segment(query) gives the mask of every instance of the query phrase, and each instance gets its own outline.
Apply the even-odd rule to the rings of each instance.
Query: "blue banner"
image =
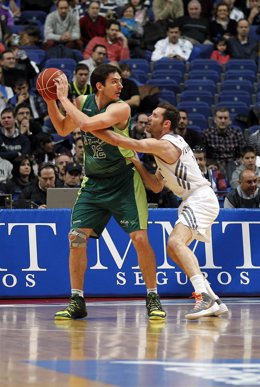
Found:
[[[60,210],[0,210],[0,297],[5,298],[62,297],[70,294],[68,259],[69,252],[67,235],[69,231],[70,215],[70,210]],[[212,241],[209,245],[194,241],[191,247],[198,258],[202,269],[216,293],[222,296],[260,296],[260,250],[259,246],[260,224],[260,210],[235,210],[222,209],[212,228]],[[88,246],[88,269],[86,275],[85,290],[86,296],[145,296],[145,286],[138,265],[135,251],[129,237],[114,220],[111,220],[99,240],[91,239]],[[149,237],[156,254],[157,262],[157,280],[159,292],[163,296],[190,296],[192,288],[186,276],[167,255],[166,248],[167,240],[177,218],[177,209],[149,209]]]

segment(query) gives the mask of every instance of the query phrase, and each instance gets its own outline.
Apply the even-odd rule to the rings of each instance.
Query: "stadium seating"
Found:
[[[37,10],[27,10],[21,12],[21,16],[20,19],[22,23],[30,22],[31,23],[35,23],[39,22],[40,24],[44,25],[47,14],[45,11]]]
[[[193,79],[189,79],[185,81],[184,85],[184,89],[186,90],[190,90],[207,91],[213,94],[211,95],[213,95],[216,93],[217,87],[216,83],[214,81],[210,80]]]
[[[132,71],[137,70],[141,70],[148,74],[150,71],[150,63],[145,59],[131,58],[133,59],[125,59],[120,61],[120,64],[126,63],[131,67]]]
[[[180,98],[181,102],[193,101],[200,102],[204,102],[208,104],[210,107],[214,102],[214,98],[213,94],[208,91],[202,91],[198,90],[194,91],[186,90],[180,94]]]
[[[248,80],[251,82],[255,82],[256,80],[256,75],[254,71],[250,70],[232,70],[234,69],[225,71],[224,76],[224,80],[230,80],[234,79],[241,80]]]
[[[194,59],[190,64],[190,71],[195,70],[201,70],[199,71],[210,70],[216,71],[220,74],[222,71],[222,67],[217,61],[210,59],[204,59],[200,58],[202,59]]]
[[[208,104],[204,102],[199,102],[194,101],[190,102],[180,102],[177,106],[179,109],[183,109],[187,111],[188,112],[188,116],[192,113],[198,113],[204,115],[207,119],[209,118],[211,114],[211,110]]]
[[[184,79],[183,73],[181,71],[177,70],[163,69],[165,70],[154,70],[151,75],[151,79],[159,79],[175,80],[178,84],[183,83]]]
[[[175,106],[176,106],[177,102],[176,101],[176,96],[174,92],[170,90],[164,89],[160,91],[159,96],[159,97],[161,101],[166,101],[170,103]]]
[[[50,67],[58,68],[62,70],[69,70],[73,72],[77,64],[77,63],[74,59],[68,58],[49,58],[51,59],[47,59],[44,65],[45,68],[52,68]]]
[[[151,85],[158,86],[161,90],[166,89],[170,90],[175,92],[175,94],[180,93],[180,86],[175,80],[165,79],[166,78],[162,79],[161,78],[157,79],[147,79],[149,80],[145,83],[148,85]]]
[[[225,65],[225,71],[232,70],[251,70],[255,72],[257,71],[257,66],[255,61],[251,59],[230,59]]]
[[[184,75],[186,71],[186,66],[184,62],[172,59],[167,58],[163,58],[153,63],[153,70],[176,70],[180,71]]]
[[[223,103],[227,101],[228,103],[229,101],[236,102],[243,102],[247,104],[248,106],[252,104],[252,99],[251,94],[245,91],[236,91],[235,93],[231,91],[222,91],[219,95],[218,102],[223,102]]]
[[[215,82],[215,83],[219,81],[220,79],[220,73],[214,70],[191,70],[189,73],[189,79],[194,79],[207,80],[211,80]]]
[[[253,91],[253,83],[247,80],[223,80],[221,84],[221,91],[247,91],[248,93],[252,93]]]
[[[188,116],[188,127],[196,126],[200,128],[201,130],[202,131],[208,127],[208,121],[206,118],[203,114],[193,113],[189,113]]]

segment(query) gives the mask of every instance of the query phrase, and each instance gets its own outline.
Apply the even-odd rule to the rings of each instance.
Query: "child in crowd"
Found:
[[[252,171],[256,174],[258,182],[257,184],[259,188],[260,186],[260,168],[256,164],[256,151],[254,147],[250,146],[246,146],[242,148],[241,153],[241,159],[240,157],[241,164],[234,170],[230,184],[233,189],[237,188],[239,184],[239,178],[240,174],[243,170],[248,169]]]
[[[221,38],[216,44],[216,48],[213,51],[210,58],[217,61],[222,65],[226,64],[230,59],[231,58],[229,54],[227,52],[227,42],[225,38]]]

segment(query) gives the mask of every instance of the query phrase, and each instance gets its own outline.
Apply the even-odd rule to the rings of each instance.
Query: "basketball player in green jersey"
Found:
[[[72,212],[71,229],[69,233],[70,255],[69,266],[70,270],[71,292],[70,302],[67,308],[56,313],[54,319],[75,319],[87,316],[87,311],[84,299],[84,278],[87,265],[86,243],[89,237],[99,237],[112,215],[121,227],[129,234],[137,253],[138,261],[147,289],[146,305],[149,319],[164,319],[166,314],[162,307],[157,293],[156,276],[156,262],[154,253],[148,239],[147,230],[148,213],[146,196],[141,177],[127,157],[133,156],[133,151],[116,148],[95,137],[91,132],[95,130],[109,129],[127,136],[130,118],[130,106],[119,99],[122,88],[120,69],[111,65],[105,64],[97,67],[91,75],[91,85],[94,93],[87,96],[79,96],[76,100],[76,107],[68,98],[68,83],[66,78],[62,76],[56,79],[57,91],[57,96],[65,111],[66,117],[61,113],[55,101],[46,100],[50,117],[58,134],[64,137],[80,126],[82,132],[85,152],[85,174],[79,195]]]

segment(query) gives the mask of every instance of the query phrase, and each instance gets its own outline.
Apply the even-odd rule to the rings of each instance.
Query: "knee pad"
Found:
[[[88,236],[80,229],[71,229],[68,236],[69,238],[70,249],[71,248],[82,248],[86,247],[86,242],[88,238]]]

